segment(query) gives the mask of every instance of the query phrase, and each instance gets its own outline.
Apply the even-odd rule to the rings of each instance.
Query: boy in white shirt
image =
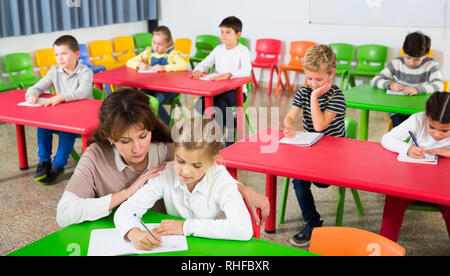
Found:
[[[199,123],[194,123],[194,120],[183,122],[179,139],[174,139],[174,162],[169,162],[159,176],[152,179],[119,207],[114,216],[114,222],[121,236],[130,241],[138,250],[151,250],[161,244],[160,236],[172,234],[220,239],[243,240],[249,240],[253,235],[251,218],[237,187],[237,182],[228,172],[224,166],[215,164],[222,146],[221,129],[216,122],[211,119],[206,119]],[[163,199],[168,214],[186,219],[185,221],[175,220],[165,220],[156,228],[152,231],[155,237],[146,231],[140,229],[140,219],[154,204],[158,199]],[[201,138],[197,138],[200,132]]]
[[[247,47],[241,45],[238,41],[242,33],[242,21],[233,15],[224,19],[219,26],[221,30],[220,40],[222,44],[218,45],[202,62],[197,65],[192,74],[192,78],[198,79],[204,75],[203,72],[207,71],[211,66],[215,65],[215,72],[216,76],[210,79],[216,81],[241,77],[248,77],[251,72],[250,52]],[[236,105],[235,96],[235,90],[231,90],[214,97],[213,102],[215,107],[219,109],[222,115],[223,123],[224,128],[230,122],[231,118],[227,118],[226,110],[229,109],[228,114],[233,114],[231,108]],[[227,126],[227,131],[226,146],[234,141],[234,130]],[[204,109],[204,97],[195,103],[195,109],[203,115]],[[246,86],[243,86],[244,102],[247,94]],[[219,110],[215,110],[216,115]]]

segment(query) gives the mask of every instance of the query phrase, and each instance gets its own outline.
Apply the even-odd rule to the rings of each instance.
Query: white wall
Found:
[[[137,33],[148,32],[147,21],[139,21],[141,22],[109,25],[98,27],[77,29],[68,31],[62,31],[25,36],[1,38],[0,41],[0,70],[4,75],[5,71],[2,57],[7,54],[19,52],[26,52],[31,53],[33,58],[35,50],[46,48],[51,48],[54,41],[59,37],[66,34],[72,35],[82,44],[88,44],[92,41],[97,40],[111,40],[119,36],[133,35]]]
[[[281,62],[285,63],[289,61],[289,42],[299,40],[308,40],[323,43],[343,42],[357,45],[373,43],[389,46],[388,60],[398,56],[405,36],[410,32],[419,30],[431,37],[432,41],[433,56],[440,64],[445,79],[450,79],[450,55],[445,52],[450,48],[450,44],[446,29],[437,28],[393,27],[343,25],[314,25],[308,24],[308,14],[309,4],[308,0],[228,0],[224,1],[196,0],[183,1],[177,0],[162,0],[160,4],[160,25],[167,25],[172,31],[174,37],[189,37],[194,43],[196,35],[205,34],[213,34],[220,35],[218,26],[223,18],[234,14],[243,21],[243,36],[249,38],[253,58],[256,38],[272,38],[279,39],[284,42]],[[254,69],[258,81],[262,76],[266,82],[269,75],[265,69],[261,76],[260,69]],[[303,74],[296,77],[297,83],[303,83]],[[423,0],[424,5],[428,5],[429,1]]]

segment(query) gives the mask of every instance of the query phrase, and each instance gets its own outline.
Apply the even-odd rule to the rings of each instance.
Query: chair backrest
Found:
[[[333,44],[329,44],[329,45],[335,53],[336,57],[336,69],[339,70],[350,70],[351,68],[351,64],[353,60],[354,56],[355,46],[350,44],[344,43],[331,43]]]
[[[358,127],[358,122],[355,120],[348,117],[345,117],[344,122],[345,122],[345,126],[346,136],[347,138],[356,139],[357,139]]]
[[[97,88],[93,87],[92,93],[93,97],[93,99],[100,100],[104,100],[106,96],[105,91],[101,90]]]
[[[121,37],[116,37],[113,41],[114,49],[117,55],[118,60],[121,61],[127,61],[137,55],[134,52],[135,46],[134,42],[133,37],[129,36],[119,36]]]
[[[428,57],[432,57],[432,54],[433,52],[431,48],[429,52],[426,56]],[[400,52],[400,56],[404,56],[404,54],[403,47]]]
[[[281,49],[281,41],[276,39],[257,39],[255,48],[256,54],[256,59],[260,61],[267,62],[278,63],[278,59]]]
[[[10,81],[16,83],[15,81],[19,78],[23,80],[23,79],[28,78],[36,78],[32,70],[33,69],[33,65],[30,53],[14,53],[10,54],[4,56],[4,62],[5,68],[8,73]]]
[[[98,41],[94,41],[89,44],[90,55],[94,58],[94,65],[102,65],[105,63],[113,63],[117,61],[112,57],[113,49],[110,41],[108,40],[96,40]]]
[[[443,80],[444,87],[443,92],[450,92],[448,90],[449,82],[445,80]]]
[[[195,56],[200,58],[204,58],[209,55],[209,54],[219,43],[219,37],[214,35],[197,35],[196,38],[195,44],[196,50]]]
[[[309,41],[292,41],[290,45],[290,58],[289,65],[296,66],[301,66],[302,64],[303,57],[305,56],[307,50],[312,46],[316,45],[317,43]]]
[[[79,60],[81,60],[83,64],[90,68],[93,66],[90,64],[89,57],[89,53],[86,44],[79,44],[80,51],[80,55]]]
[[[147,47],[151,47],[152,45],[152,34],[147,32],[143,33],[139,33],[134,35],[134,38],[135,46],[137,50],[138,54],[144,51]]]
[[[56,66],[57,64],[54,51],[51,47],[46,49],[41,49],[35,52],[36,63],[40,70],[40,71],[42,77],[46,75],[53,65]]]
[[[148,96],[149,100],[149,104],[152,110],[156,117],[158,116],[159,102],[156,98],[150,95],[146,94]]]
[[[405,256],[405,249],[398,244],[380,235],[364,230],[346,227],[317,227],[313,229],[310,244],[310,252],[326,256]]]
[[[380,45],[371,44],[369,45],[362,45],[358,46],[357,51],[357,62],[358,60],[357,69],[359,70],[380,71],[384,68],[387,57],[388,49],[386,46]]]
[[[183,59],[187,62],[189,62],[192,44],[192,42],[190,39],[186,38],[178,38],[177,40],[176,38],[174,45],[174,49],[180,53]]]
[[[249,48],[248,39],[244,37],[240,37],[238,40],[238,44],[239,43],[247,47],[248,48]]]

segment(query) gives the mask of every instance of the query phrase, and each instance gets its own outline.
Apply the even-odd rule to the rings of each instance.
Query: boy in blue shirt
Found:
[[[56,60],[59,66],[55,66],[37,83],[28,89],[25,96],[27,103],[36,104],[40,95],[54,87],[57,95],[51,98],[40,105],[45,107],[52,106],[65,102],[79,100],[92,97],[93,71],[78,60],[80,55],[79,46],[77,40],[72,36],[66,35],[57,39],[53,44]],[[58,148],[52,164],[51,160],[53,131],[48,129],[37,128],[37,134],[39,163],[37,169],[34,180],[45,185],[52,183],[56,178],[64,172],[64,167],[72,150],[77,134],[60,131]]]
[[[293,105],[284,119],[284,135],[288,137],[294,137],[296,133],[294,129],[294,122],[301,109],[303,109],[303,128],[305,132],[321,132],[326,135],[340,137],[345,137],[345,116],[346,106],[343,92],[332,81],[336,71],[336,55],[328,45],[317,45],[308,49],[303,61],[307,85],[299,90],[294,98]],[[290,243],[296,246],[305,246],[309,244],[313,228],[322,226],[323,222],[320,218],[320,214],[317,211],[314,203],[314,199],[310,189],[312,182],[302,180],[294,179],[293,182],[297,198],[306,224],[303,230],[296,234],[290,239]],[[326,188],[330,186],[328,185],[317,183],[312,183],[320,188]]]

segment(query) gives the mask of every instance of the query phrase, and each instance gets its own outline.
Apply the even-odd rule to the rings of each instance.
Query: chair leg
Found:
[[[338,202],[336,216],[336,226],[342,226],[343,214],[344,209],[345,197],[346,188],[344,187],[339,187]]]
[[[289,187],[290,178],[286,177],[284,179],[284,184],[283,189],[281,202],[280,206],[279,217],[278,223],[281,224],[285,223],[284,222],[285,213],[287,200],[288,193]]]
[[[344,72],[341,74],[341,78],[340,89],[344,91],[345,91],[344,88],[346,76],[346,72]]]
[[[288,71],[286,70],[282,71],[284,72],[284,74],[286,82],[286,88],[288,91],[292,91],[292,89],[289,79],[288,75]]]
[[[351,189],[355,203],[356,206],[359,214],[360,216],[364,216],[364,212],[359,195],[357,190],[353,189]]]
[[[248,109],[244,109],[245,115],[248,123],[253,134],[256,133],[256,130],[253,123],[247,110]]]
[[[269,84],[268,87],[268,94],[270,97],[271,93],[272,87],[272,82],[274,67],[271,67],[270,70]]]
[[[253,67],[251,71],[253,86],[254,84],[255,88],[258,88],[258,86],[255,76],[253,69]]]
[[[279,94],[279,88],[281,80],[281,74],[277,74],[277,81],[275,94],[277,98]],[[282,69],[279,70],[282,71]]]
[[[274,68],[278,76],[280,74],[277,66],[274,67]],[[285,90],[285,86],[284,86],[282,81],[279,83],[281,84],[281,88],[284,90]]]
[[[73,159],[77,162],[80,160],[80,156],[78,154],[75,150],[76,149],[72,149],[71,153],[70,153]]]

